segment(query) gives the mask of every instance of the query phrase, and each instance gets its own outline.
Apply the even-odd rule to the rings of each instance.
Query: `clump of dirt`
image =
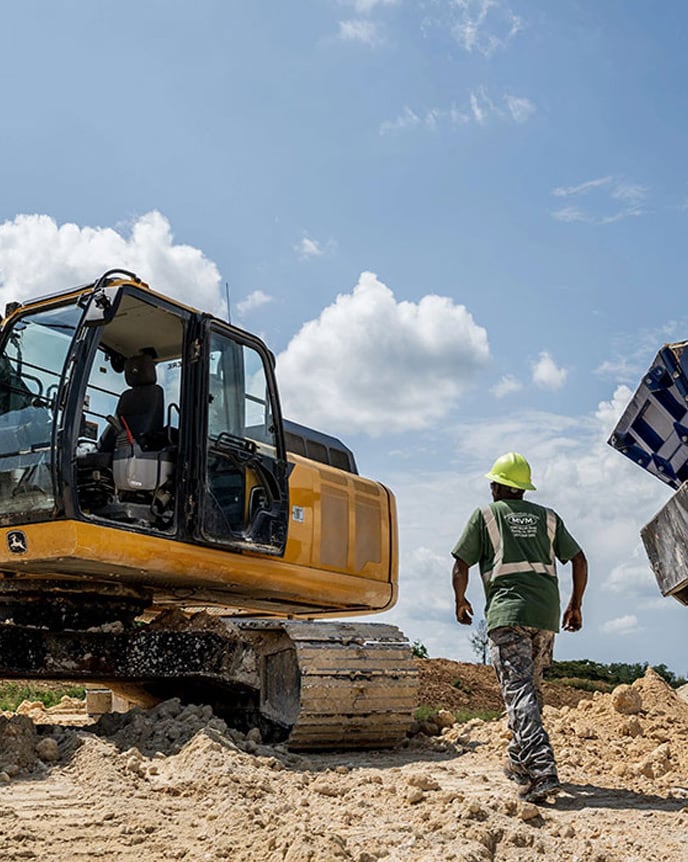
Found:
[[[11,777],[17,774],[22,770],[32,767],[37,759],[36,748],[38,741],[38,736],[35,725],[29,718],[19,715],[8,717],[1,715],[0,720],[0,770]]]
[[[167,755],[177,752],[201,730],[214,730],[222,734],[230,733],[225,721],[215,716],[211,707],[207,705],[183,705],[177,697],[148,710],[136,707],[125,713],[111,713],[103,715],[95,725],[93,729],[96,734],[107,738],[119,748],[124,749],[135,747],[146,757],[153,757],[157,752]]]
[[[26,716],[36,723],[43,724],[60,720],[66,716],[80,717],[82,721],[87,718],[86,713],[86,703],[84,699],[67,696],[63,696],[57,704],[47,707],[40,701],[24,701],[16,708],[16,714]]]

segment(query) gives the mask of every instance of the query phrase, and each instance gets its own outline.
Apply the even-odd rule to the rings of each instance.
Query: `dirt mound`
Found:
[[[502,712],[503,704],[493,667],[478,664],[462,663],[440,658],[441,659],[418,659],[416,663],[418,668],[420,681],[418,697],[418,705],[455,711],[461,710]],[[545,681],[543,688],[545,703],[551,707],[576,706],[581,700],[591,698],[592,694],[570,687]]]
[[[0,846],[5,860],[43,859],[57,862],[106,857],[114,862],[231,860],[238,862],[412,862],[422,859],[462,862],[518,862],[534,858],[606,862],[682,862],[688,858],[688,706],[651,670],[641,681],[561,708],[545,707],[545,718],[559,760],[563,791],[554,803],[538,807],[518,801],[515,786],[502,775],[501,766],[508,736],[504,720],[475,720],[446,728],[440,738],[417,737],[394,751],[330,753],[304,756],[263,743],[257,730],[245,735],[229,728],[205,706],[184,706],[172,699],[151,710],[138,709],[87,728],[33,723],[27,715],[4,717],[0,733],[0,760],[14,772],[0,771]],[[489,668],[438,660],[423,665],[422,692],[448,685],[457,695],[469,695],[453,685],[454,673],[474,698],[458,706],[489,706],[496,690]]]
[[[576,707],[563,706],[560,710],[545,706],[544,716],[563,778],[570,781],[582,773],[595,782],[603,778],[607,786],[642,792],[664,790],[688,791],[688,706],[653,669],[648,669],[645,676],[630,685],[620,685],[610,694],[597,693],[590,699],[581,700]],[[495,724],[472,725],[472,738],[479,741],[496,754],[502,749],[510,734],[503,721],[500,731],[495,732]],[[459,724],[446,735],[449,740],[464,739],[464,733]]]

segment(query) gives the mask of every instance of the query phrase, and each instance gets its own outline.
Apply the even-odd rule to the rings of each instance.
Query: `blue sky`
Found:
[[[583,633],[558,637],[556,657],[664,663],[684,675],[686,610],[659,595],[639,544],[639,529],[668,498],[668,491],[604,444],[632,388],[663,342],[688,338],[688,316],[682,306],[688,197],[685,42],[688,8],[682,3],[485,0],[300,0],[288,2],[26,0],[2,6],[0,70],[5,83],[0,117],[0,298],[3,302],[90,279],[111,266],[128,265],[159,289],[220,312],[229,282],[233,320],[263,336],[276,353],[285,411],[291,418],[340,436],[354,449],[362,471],[391,485],[398,497],[402,557],[400,603],[387,617],[436,654],[471,660],[468,631],[453,624],[449,551],[472,509],[489,500],[484,474],[499,453],[516,448],[530,458],[538,491],[531,499],[556,507],[588,554],[591,570]],[[478,609],[483,602],[476,574],[469,595]],[[570,573],[560,573],[565,598]]]

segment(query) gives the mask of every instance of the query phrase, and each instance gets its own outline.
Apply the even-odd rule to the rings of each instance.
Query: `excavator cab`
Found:
[[[258,339],[227,324],[156,295],[129,273],[111,270],[89,290],[14,310],[5,324],[0,349],[0,524],[11,526],[62,517],[236,550],[248,548],[273,555],[283,555],[287,535],[288,471],[271,354]]]

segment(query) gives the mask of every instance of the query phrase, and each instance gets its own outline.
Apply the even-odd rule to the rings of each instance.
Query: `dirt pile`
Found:
[[[583,775],[596,782],[603,778],[607,787],[624,788],[638,792],[676,790],[680,796],[688,786],[688,703],[679,698],[660,676],[649,668],[644,677],[629,685],[618,686],[610,695],[597,693],[590,699],[582,699],[576,707],[563,706],[560,710],[545,706],[544,718],[556,753],[562,779],[572,781]],[[497,733],[493,724],[472,725],[471,738],[497,754],[509,739],[509,731],[503,721]],[[444,736],[450,740],[465,740],[466,736],[459,724]]]
[[[416,663],[419,675],[418,705],[457,711],[461,710],[502,712],[503,708],[502,700],[493,667],[483,665],[463,663],[441,659],[419,659]],[[543,689],[545,703],[553,707],[576,706],[581,700],[593,697],[590,693],[550,682],[544,682]]]
[[[578,705],[546,708],[546,719],[559,759],[564,790],[554,803],[539,807],[519,802],[515,787],[500,772],[507,736],[504,721],[474,721],[446,728],[440,738],[416,737],[395,751],[302,755],[264,744],[256,730],[245,735],[229,728],[206,707],[184,707],[176,700],[102,721],[98,727],[77,728],[58,724],[35,724],[26,716],[5,717],[0,733],[2,762],[29,760],[0,786],[0,849],[5,860],[36,859],[59,862],[105,857],[114,862],[229,859],[239,862],[416,862],[420,859],[463,862],[514,862],[539,858],[588,862],[681,862],[688,858],[688,706],[651,671],[634,685],[581,701]]]

